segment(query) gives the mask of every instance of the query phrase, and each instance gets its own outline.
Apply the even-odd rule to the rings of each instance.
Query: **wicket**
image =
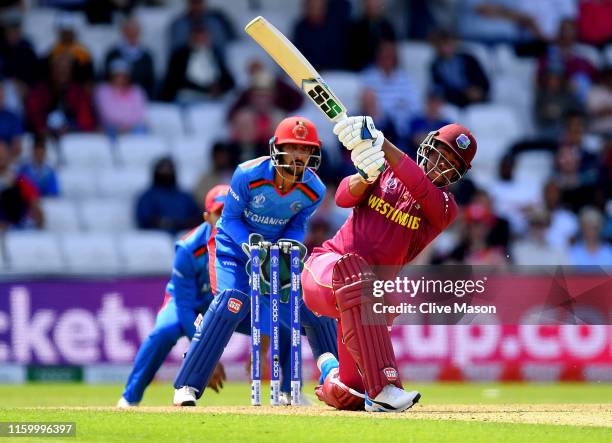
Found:
[[[280,254],[290,254],[290,316],[291,338],[290,354],[291,390],[291,405],[299,405],[301,398],[301,359],[300,280],[300,249],[289,242],[282,242],[277,245],[264,244],[251,247],[251,352],[251,378],[252,384],[251,405],[261,405],[261,380],[260,365],[261,353],[260,282],[261,265],[259,255],[262,247],[266,247],[270,256],[269,265],[270,287],[270,404],[277,407],[280,403],[280,337],[281,331],[280,324]]]

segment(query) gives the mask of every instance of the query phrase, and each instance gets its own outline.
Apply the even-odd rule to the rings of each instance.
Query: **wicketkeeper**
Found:
[[[307,222],[322,201],[326,189],[315,172],[321,162],[321,144],[315,126],[306,118],[295,116],[285,119],[279,124],[270,143],[270,156],[257,158],[239,165],[233,176],[223,212],[217,226],[215,241],[210,247],[210,274],[214,299],[197,330],[186,357],[175,379],[174,405],[194,406],[203,393],[205,386],[234,331],[250,335],[250,299],[249,276],[245,267],[250,257],[250,244],[265,241],[273,243],[283,239],[290,240],[305,252],[303,245]],[[315,358],[327,352],[337,356],[336,320],[315,315],[302,304],[300,312],[303,329],[307,336]],[[281,303],[280,315],[281,323],[281,404],[290,404],[290,346],[289,303]],[[261,315],[262,335],[269,335],[269,298],[261,297]]]

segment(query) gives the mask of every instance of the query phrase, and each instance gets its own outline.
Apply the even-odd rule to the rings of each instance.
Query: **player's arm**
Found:
[[[359,205],[370,192],[373,184],[365,181],[361,175],[358,173],[344,178],[339,185],[335,195],[335,201],[338,207],[349,208]]]
[[[238,166],[232,178],[229,191],[226,198],[222,214],[222,220],[223,230],[238,246],[249,242],[249,232],[243,218],[244,211],[247,206],[249,195],[248,178],[242,169]]]
[[[180,306],[180,300],[196,300],[198,293],[197,281],[194,260],[191,252],[184,247],[179,245],[176,250],[171,279],[174,286],[174,294],[178,306]]]

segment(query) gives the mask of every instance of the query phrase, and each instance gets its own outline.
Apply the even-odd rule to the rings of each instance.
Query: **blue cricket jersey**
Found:
[[[241,243],[248,243],[249,233],[259,233],[268,241],[274,242],[281,238],[288,238],[303,242],[308,221],[322,201],[325,193],[325,186],[317,175],[308,168],[305,173],[304,182],[296,185],[287,194],[282,194],[274,183],[275,169],[270,158],[265,156],[240,164],[234,173],[221,217],[217,223],[216,246],[216,254],[227,255],[241,259],[245,257],[241,247]]]
[[[166,292],[175,299],[176,305],[180,308],[188,308],[202,312],[208,305],[212,299],[209,275],[209,257],[207,244],[211,236],[212,227],[209,223],[204,222],[177,241],[175,248],[176,253],[171,278],[166,287]]]

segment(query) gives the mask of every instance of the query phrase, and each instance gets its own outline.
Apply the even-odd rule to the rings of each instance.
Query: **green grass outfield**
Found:
[[[5,440],[21,442],[60,441],[145,441],[149,443],[176,441],[238,441],[286,442],[311,441],[336,443],[345,441],[486,442],[492,441],[515,442],[608,442],[612,441],[612,384],[426,384],[415,386],[423,395],[422,402],[404,414],[374,414],[335,411],[319,404],[309,408],[249,407],[249,386],[244,383],[230,383],[220,395],[209,391],[197,408],[175,408],[171,406],[172,388],[165,384],[154,384],[147,392],[141,408],[125,411],[112,408],[122,392],[118,385],[34,384],[11,386],[0,385],[0,421],[71,421],[77,424],[77,436],[52,439],[23,437]],[[312,386],[308,386],[305,392],[312,392]]]

